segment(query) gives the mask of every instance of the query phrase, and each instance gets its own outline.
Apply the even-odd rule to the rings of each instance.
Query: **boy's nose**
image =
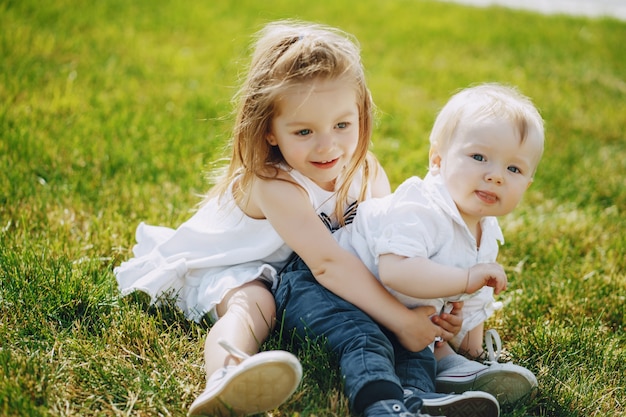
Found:
[[[499,185],[502,184],[503,180],[503,176],[500,172],[496,170],[492,170],[486,174],[485,179],[487,182],[491,182],[495,183]]]

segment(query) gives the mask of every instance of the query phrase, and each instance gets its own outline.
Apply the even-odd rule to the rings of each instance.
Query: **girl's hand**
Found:
[[[466,292],[470,294],[475,292],[485,286],[489,286],[494,288],[494,293],[497,294],[507,289],[507,277],[502,266],[497,263],[480,263],[471,267],[468,272],[469,276],[468,277]]]
[[[445,332],[442,337],[444,341],[448,341],[461,330],[463,319],[462,309],[464,303],[461,301],[451,303],[453,307],[450,313],[442,313],[438,315],[435,315],[431,318],[432,322],[441,327]],[[441,344],[445,342],[437,342],[436,345]]]
[[[408,350],[414,352],[419,352],[428,346],[436,337],[449,338],[454,336],[441,327],[433,323],[430,317],[437,312],[433,306],[423,306],[411,310],[406,308],[406,313],[397,319],[395,329],[390,329],[396,336],[401,345]]]

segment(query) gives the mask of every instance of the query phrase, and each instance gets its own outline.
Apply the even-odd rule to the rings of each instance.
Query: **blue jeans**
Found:
[[[284,329],[290,331],[295,330],[299,336],[304,337],[325,339],[327,346],[339,358],[341,374],[344,380],[344,389],[353,410],[355,397],[363,387],[373,382],[386,381],[396,384],[401,388],[412,387],[427,393],[434,392],[435,388],[436,361],[431,350],[427,348],[419,352],[411,352],[402,347],[391,333],[381,328],[365,313],[350,303],[332,293],[317,282],[310,270],[300,258],[296,258],[281,271],[280,282],[275,291],[277,307],[277,317],[284,319]]]

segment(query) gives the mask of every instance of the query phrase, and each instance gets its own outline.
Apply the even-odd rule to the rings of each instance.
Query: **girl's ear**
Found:
[[[273,133],[269,132],[268,132],[266,136],[266,139],[268,143],[272,146],[277,146],[277,142],[275,137]]]

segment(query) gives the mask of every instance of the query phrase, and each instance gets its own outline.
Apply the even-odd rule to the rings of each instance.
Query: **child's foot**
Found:
[[[500,413],[498,401],[489,393],[477,391],[468,391],[461,394],[426,393],[414,388],[404,388],[404,403],[410,412],[414,413],[419,411],[431,415],[443,415],[449,417],[498,417]]]
[[[230,345],[221,339],[219,344],[233,355],[244,359],[240,364],[223,368],[217,371],[208,379],[206,388],[190,406],[188,415],[235,416],[241,416],[258,413],[276,408],[288,399],[298,387],[302,376],[301,364],[295,356],[285,351],[268,351],[249,356]]]
[[[533,373],[526,368],[510,363],[498,363],[497,360],[500,354],[501,348],[500,338],[495,330],[489,330],[486,335],[489,358],[484,364],[469,360],[459,355],[451,355],[442,359],[441,362],[448,361],[448,365],[436,375],[436,392],[450,393],[454,392],[458,393],[468,391],[483,391],[492,394],[503,407],[512,405],[523,400],[531,399],[535,395],[538,385],[537,380]],[[495,340],[497,347],[495,354],[493,347],[493,338]]]
[[[418,412],[416,413],[409,411],[403,402],[399,400],[390,399],[388,400],[383,400],[375,402],[366,408],[363,413],[363,417],[432,417]]]

